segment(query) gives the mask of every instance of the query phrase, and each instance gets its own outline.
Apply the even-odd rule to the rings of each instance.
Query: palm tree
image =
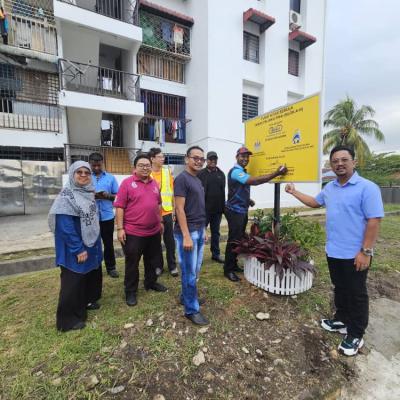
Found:
[[[371,152],[367,144],[362,136],[373,137],[380,142],[384,142],[384,134],[380,131],[378,123],[372,119],[375,113],[374,109],[370,106],[362,105],[359,109],[353,99],[347,96],[346,99],[341,101],[325,114],[324,127],[329,127],[333,129],[325,133],[323,139],[323,151],[325,155],[334,147],[338,145],[347,145],[354,148],[359,165],[363,166],[367,157],[370,156]]]

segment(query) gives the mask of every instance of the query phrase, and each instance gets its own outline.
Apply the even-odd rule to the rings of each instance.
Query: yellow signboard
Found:
[[[245,122],[245,144],[253,154],[250,159],[248,170],[253,177],[272,173],[281,165],[286,165],[288,169],[288,174],[273,181],[278,182],[318,182],[320,173],[320,96],[317,94],[292,104],[277,109]]]

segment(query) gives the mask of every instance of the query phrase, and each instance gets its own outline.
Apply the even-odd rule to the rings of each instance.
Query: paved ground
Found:
[[[53,235],[49,232],[49,228],[47,222],[47,214],[40,214],[38,215],[22,215],[6,217],[0,217],[0,231],[5,233],[0,243],[0,254],[16,252],[37,249],[48,248],[53,246]],[[323,214],[325,210],[311,210],[299,212],[299,215],[308,215]],[[225,219],[223,219],[222,226],[226,226],[227,224]]]
[[[357,372],[357,375],[350,385],[346,384],[342,389],[341,396],[337,399],[344,400],[389,400],[400,399],[400,313],[400,303],[384,298],[380,298],[370,303],[370,321],[366,336],[365,335],[366,344],[370,351],[367,355],[359,355],[356,357],[348,360],[350,365],[354,365]]]

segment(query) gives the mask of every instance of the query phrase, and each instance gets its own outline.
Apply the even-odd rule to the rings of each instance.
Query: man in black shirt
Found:
[[[206,219],[206,227],[210,223],[211,237],[211,246],[212,260],[216,261],[223,264],[224,260],[220,255],[219,238],[220,240],[220,225],[225,206],[225,189],[226,181],[225,174],[217,167],[218,157],[216,152],[211,151],[207,153],[207,164],[206,168],[202,169],[197,176],[201,181],[205,191]]]

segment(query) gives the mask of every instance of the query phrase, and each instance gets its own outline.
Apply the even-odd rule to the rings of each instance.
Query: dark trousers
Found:
[[[114,270],[116,267],[116,263],[115,256],[113,239],[114,229],[114,219],[109,220],[100,222],[100,231],[104,249],[104,262],[106,266],[107,272]]]
[[[144,271],[145,275],[144,283],[145,289],[150,287],[157,281],[156,269],[159,265],[161,246],[161,236],[159,232],[158,234],[146,237],[142,237],[131,235],[126,235],[126,241],[123,247],[125,258],[125,278],[124,282],[125,288],[125,293],[136,293],[138,288],[139,276],[139,263],[143,254],[144,264]]]
[[[222,217],[222,213],[212,213],[214,214],[207,213],[206,218],[206,225],[207,227],[209,223],[210,224],[211,236],[211,249],[212,257],[219,257],[220,255],[219,240],[220,242],[220,226]]]
[[[224,273],[232,272],[237,265],[237,254],[232,251],[233,246],[232,241],[233,241],[242,239],[245,233],[246,227],[248,220],[248,215],[234,212],[230,210],[225,210],[225,215],[227,219],[229,232],[228,235],[228,239],[226,247],[225,256]]]
[[[173,218],[171,213],[167,215],[163,216],[164,228],[163,239],[166,251],[166,255],[167,263],[169,271],[171,271],[177,268],[176,262],[175,249],[175,243],[173,231]],[[161,265],[156,267],[164,268],[164,261],[161,250]]]
[[[64,267],[60,267],[61,271],[60,275],[61,283],[56,318],[56,325],[58,330],[63,331],[68,331],[78,323],[86,320],[87,314],[86,307],[88,303],[93,303],[97,301],[101,298],[102,288],[102,270],[100,265],[98,268],[93,270],[86,274],[82,274],[74,272]]]
[[[339,320],[346,324],[348,333],[354,337],[361,338],[364,334],[368,324],[369,312],[369,301],[366,282],[367,280],[368,269],[361,271],[356,271],[354,263],[354,259],[339,259],[327,257],[328,264],[331,280],[334,286],[334,299],[336,310],[334,318]]]

